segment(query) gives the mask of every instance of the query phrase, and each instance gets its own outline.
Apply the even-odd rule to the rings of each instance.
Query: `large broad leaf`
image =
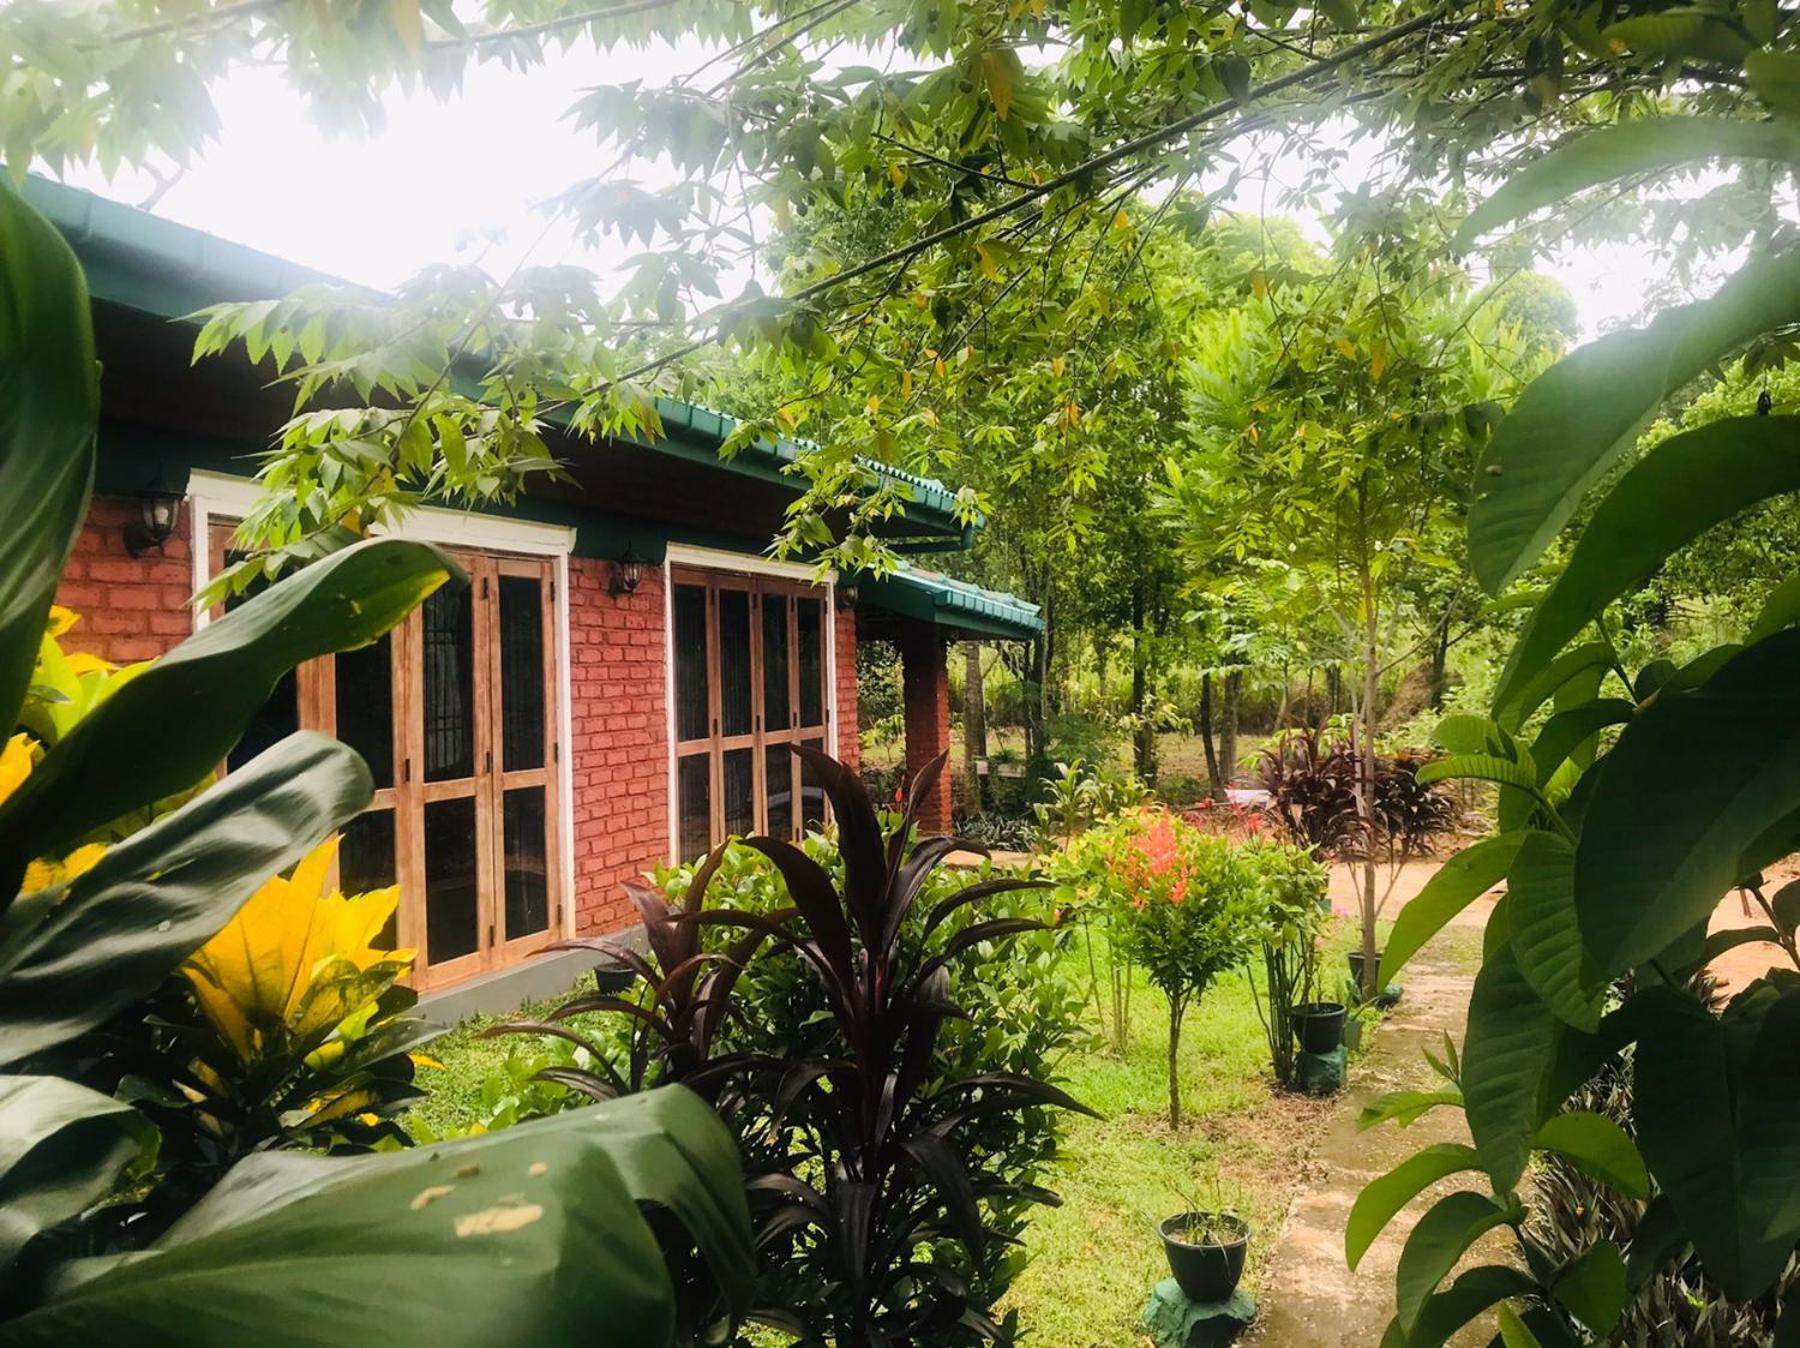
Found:
[[[1748,1101],[1737,1098],[1727,1028],[1689,993],[1662,986],[1639,992],[1630,1005],[1640,1046],[1634,1056],[1635,1118],[1643,1157],[1705,1267],[1733,1300],[1750,1300],[1767,1288],[1786,1263],[1794,1247],[1794,1232],[1773,1229],[1780,1204],[1800,1188],[1800,1160],[1793,1140],[1800,1127],[1791,1099],[1783,1113],[1763,1109],[1752,1119]],[[1765,1066],[1748,1063],[1750,1075],[1766,1074]],[[1759,1135],[1772,1127],[1778,1134],[1771,1139]],[[1745,1126],[1756,1135],[1746,1147]]]
[[[1429,1296],[1411,1330],[1400,1339],[1404,1348],[1438,1348],[1478,1314],[1504,1299],[1526,1295],[1536,1290],[1536,1284],[1528,1275],[1516,1269],[1499,1265],[1481,1265],[1459,1274],[1447,1289]]]
[[[1800,164],[1800,127],[1781,119],[1763,123],[1712,118],[1669,116],[1634,121],[1588,130],[1510,175],[1504,185],[1470,214],[1457,232],[1455,246],[1465,250],[1480,234],[1591,187],[1627,177],[1720,158],[1773,160]]]
[[[1591,1177],[1631,1197],[1643,1199],[1649,1196],[1648,1175],[1644,1161],[1635,1144],[1619,1125],[1602,1115],[1586,1111],[1571,1111],[1551,1118],[1540,1127],[1535,1138],[1536,1147],[1562,1155]]]
[[[1616,663],[1616,655],[1607,641],[1593,641],[1565,652],[1518,684],[1509,699],[1494,703],[1496,720],[1515,732],[1547,699],[1556,698],[1559,711],[1585,705],[1592,700],[1606,674]]]
[[[1666,398],[1710,366],[1766,331],[1800,319],[1800,249],[1751,261],[1709,300],[1664,312],[1649,328],[1605,335],[1571,353],[1528,385],[1489,443],[1479,467],[1469,521],[1470,561],[1481,585],[1496,594],[1532,562],[1576,511],[1584,493],[1628,446]]]
[[[1470,1000],[1468,1025],[1463,1052],[1463,1092],[1471,1134],[1497,1192],[1513,1190],[1523,1174],[1555,1061],[1561,1024],[1549,1007],[1534,993],[1508,946],[1490,956],[1477,976]]]
[[[79,264],[61,235],[6,182],[0,182],[0,484],[0,672],[0,733],[9,733],[24,699],[58,579],[85,512],[92,482],[99,393],[88,296]]]
[[[1789,629],[1741,652],[1699,688],[1673,694],[1666,688],[1624,731],[1601,765],[1576,852],[1576,899],[1583,940],[1605,973],[1618,973],[1650,959],[1708,918],[1720,897],[1741,879],[1744,854],[1766,831],[1792,815],[1800,804],[1800,629]]]
[[[1658,571],[1670,555],[1716,525],[1768,497],[1800,489],[1800,417],[1745,416],[1717,422],[1671,437],[1655,447],[1610,489],[1583,530],[1567,566],[1535,609],[1508,661],[1495,694],[1496,705],[1505,705],[1525,681],[1554,658],[1569,640],[1616,599],[1635,590]]]
[[[1515,1215],[1513,1209],[1504,1208],[1482,1194],[1460,1190],[1441,1199],[1420,1220],[1410,1234],[1398,1262],[1396,1277],[1396,1308],[1402,1328],[1410,1332],[1419,1319],[1429,1297],[1479,1236]]]
[[[91,869],[64,886],[23,897],[0,920],[0,1061],[12,1062],[84,1032],[149,993],[184,959],[225,925],[244,902],[268,877],[288,867],[367,806],[371,793],[368,771],[356,753],[324,735],[303,731],[287,738],[182,807],[112,848]]]
[[[1354,1270],[1370,1246],[1399,1211],[1428,1187],[1448,1175],[1480,1168],[1480,1157],[1471,1147],[1456,1143],[1441,1143],[1427,1147],[1403,1161],[1391,1171],[1365,1185],[1355,1200],[1346,1226],[1345,1243],[1347,1265]]]
[[[1636,704],[1623,698],[1599,698],[1557,713],[1546,722],[1531,747],[1531,756],[1538,770],[1540,790],[1547,787],[1557,770],[1605,728],[1629,721],[1636,711]]]
[[[1553,1288],[1554,1298],[1603,1343],[1618,1323],[1626,1298],[1626,1267],[1618,1248],[1609,1240],[1601,1239],[1569,1264],[1558,1277]]]
[[[307,659],[372,642],[400,621],[422,599],[459,572],[444,555],[426,544],[389,539],[368,541],[332,555],[279,582],[187,640],[120,688],[56,745],[0,809],[0,882],[8,860],[20,869],[31,856],[56,855],[89,831],[125,812],[192,786],[226,757],[282,675]]]
[[[0,1241],[0,1269],[8,1265],[37,1233],[76,1216],[109,1194],[125,1168],[155,1144],[156,1134],[149,1122],[130,1105],[58,1077],[18,1075],[0,1077]]]
[[[748,1219],[734,1140],[696,1095],[675,1086],[446,1145],[347,1160],[276,1153],[247,1160],[143,1255],[125,1262],[100,1261],[93,1277],[77,1262],[57,1283],[62,1291],[33,1313],[0,1326],[0,1342],[22,1344],[158,1342],[214,1345],[251,1343],[544,1344],[576,1342],[634,1348],[672,1342],[677,1293],[640,1201],[668,1210],[685,1226],[733,1310],[746,1307],[754,1275]]]
[[[1417,896],[1402,909],[1386,942],[1378,982],[1383,987],[1393,980],[1412,956],[1465,907],[1504,879],[1525,835],[1520,832],[1483,839],[1455,854],[1432,876]]]
[[[1575,845],[1558,835],[1532,831],[1526,837],[1508,874],[1508,925],[1512,951],[1519,968],[1534,992],[1564,1021],[1590,1033],[1598,1028],[1607,983],[1582,944],[1574,897]]]

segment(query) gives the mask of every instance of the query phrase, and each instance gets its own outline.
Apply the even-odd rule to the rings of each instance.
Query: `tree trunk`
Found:
[[[1241,695],[1244,677],[1243,669],[1235,669],[1226,673],[1223,680],[1223,702],[1218,756],[1220,773],[1224,786],[1228,789],[1235,780],[1238,764],[1238,741]]]
[[[964,642],[965,656],[963,725],[964,729],[964,763],[966,808],[971,818],[983,813],[982,784],[979,764],[988,757],[985,718],[985,696],[980,643],[973,641]]]
[[[1375,732],[1379,691],[1379,635],[1372,580],[1364,573],[1365,626],[1363,647],[1364,675],[1360,712],[1355,721],[1359,742],[1357,746],[1360,783],[1357,801],[1364,844],[1361,903],[1363,968],[1362,991],[1366,999],[1376,993],[1378,976],[1376,906],[1378,826],[1374,808],[1376,772]]]
[[[1447,611],[1438,630],[1433,649],[1430,670],[1430,704],[1433,710],[1442,711],[1446,692],[1446,670],[1452,614]]]
[[[1209,780],[1209,794],[1212,799],[1220,800],[1224,799],[1224,789],[1214,745],[1212,706],[1213,678],[1211,672],[1204,672],[1202,676],[1200,708],[1200,731]]]
[[[1185,999],[1170,999],[1170,1029],[1168,1047],[1169,1120],[1172,1131],[1178,1131],[1181,1125],[1181,1112],[1179,1074],[1179,1048]]]
[[[1133,665],[1130,709],[1135,721],[1135,771],[1146,783],[1154,780],[1156,769],[1154,728],[1148,721],[1149,634],[1145,625],[1145,598],[1142,583],[1133,592],[1132,607],[1133,645]]]

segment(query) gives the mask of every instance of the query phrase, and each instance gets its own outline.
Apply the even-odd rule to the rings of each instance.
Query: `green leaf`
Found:
[[[1627,1262],[1627,1290],[1632,1293],[1639,1291],[1688,1245],[1687,1237],[1666,1195],[1659,1193],[1650,1200],[1632,1234]]]
[[[1689,58],[1738,66],[1757,44],[1738,25],[1720,14],[1697,7],[1671,9],[1624,18],[1602,30],[1602,38],[1640,53],[1672,59]]]
[[[1736,1096],[1726,1027],[1688,992],[1663,985],[1639,992],[1629,1005],[1640,1046],[1633,1058],[1638,1143],[1649,1168],[1708,1272],[1733,1300],[1750,1300],[1761,1294],[1782,1270],[1794,1247],[1794,1232],[1781,1232],[1775,1219],[1781,1202],[1800,1189],[1800,1161],[1791,1142],[1800,1126],[1799,1108],[1757,1110]],[[1744,1129],[1773,1129],[1771,1144],[1745,1146]],[[1759,1067],[1760,1075],[1780,1075]]]
[[[1800,620],[1800,573],[1796,573],[1773,590],[1765,602],[1754,624],[1746,638],[1746,644],[1753,644]]]
[[[1536,791],[1537,777],[1534,766],[1526,762],[1514,761],[1491,754],[1456,754],[1426,764],[1417,771],[1417,780],[1421,785],[1454,779],[1486,780],[1531,791]]]
[[[1508,923],[1512,952],[1527,983],[1560,1019],[1589,1033],[1597,1029],[1608,983],[1582,945],[1573,889],[1575,847],[1561,836],[1535,831],[1526,836],[1508,874]]]
[[[10,1265],[33,1236],[87,1210],[111,1192],[122,1172],[147,1151],[153,1151],[158,1137],[150,1122],[129,1105],[57,1076],[0,1076],[0,1209],[6,1216],[0,1224],[0,1269]]]
[[[1478,235],[1543,207],[1559,203],[1585,189],[1618,180],[1718,158],[1772,160],[1800,164],[1800,128],[1785,121],[1753,122],[1707,117],[1661,116],[1583,130],[1555,149],[1508,176],[1506,183],[1467,217],[1455,235],[1455,248],[1465,251]]]
[[[1428,1147],[1408,1158],[1386,1174],[1372,1181],[1361,1190],[1354,1203],[1346,1226],[1345,1247],[1348,1266],[1354,1270],[1370,1246],[1399,1211],[1428,1187],[1448,1175],[1480,1168],[1480,1158],[1473,1148],[1458,1143],[1440,1143]]]
[[[366,807],[371,794],[368,771],[354,751],[319,733],[301,732],[288,737],[183,806],[110,849],[93,867],[66,885],[21,897],[0,921],[0,1061],[13,1062],[91,1029],[155,989],[179,963],[219,930],[264,881],[289,866]]]
[[[1546,788],[1559,767],[1607,726],[1628,722],[1636,711],[1636,704],[1616,697],[1595,700],[1556,714],[1546,722],[1531,746],[1531,756],[1538,769],[1540,790]]]
[[[1604,641],[1594,641],[1567,651],[1525,680],[1508,702],[1495,701],[1495,717],[1502,725],[1517,730],[1545,700],[1557,696],[1573,683],[1587,693],[1590,680],[1595,690],[1616,661],[1611,645]]]
[[[92,482],[99,392],[88,295],[80,266],[59,232],[19,196],[11,184],[0,182],[0,481],[6,484],[0,495],[0,730],[10,731],[25,697],[57,582],[86,510]],[[0,883],[0,907],[14,891]]]
[[[1747,88],[1770,107],[1789,113],[1800,112],[1800,55],[1785,51],[1758,50],[1744,57],[1743,67]]]
[[[1458,852],[1443,865],[1399,913],[1385,946],[1378,983],[1382,987],[1395,979],[1409,959],[1461,911],[1504,879],[1525,836],[1523,831],[1486,838]]]
[[[1657,445],[1610,489],[1581,533],[1567,566],[1535,609],[1502,674],[1495,696],[1496,704],[1505,705],[1519,687],[1613,601],[1641,587],[1677,551],[1713,527],[1765,499],[1800,488],[1800,455],[1794,452],[1800,417],[1751,416],[1725,419],[1673,436]]]
[[[1358,1132],[1391,1120],[1403,1127],[1408,1126],[1426,1113],[1439,1106],[1462,1106],[1463,1098],[1459,1091],[1451,1090],[1425,1092],[1408,1090],[1387,1093],[1365,1106],[1359,1115],[1357,1125]]]
[[[1569,1264],[1558,1277],[1552,1290],[1555,1297],[1575,1319],[1603,1342],[1618,1323],[1626,1298],[1626,1273],[1624,1260],[1616,1246],[1610,1240],[1600,1239]]]
[[[1477,715],[1460,713],[1446,716],[1439,720],[1432,733],[1434,742],[1450,752],[1457,754],[1472,754],[1486,752],[1496,741],[1499,733],[1498,728],[1490,719]]]
[[[1505,1348],[1543,1348],[1541,1342],[1531,1330],[1508,1305],[1503,1305],[1498,1314],[1497,1321],[1501,1341]]]
[[[1242,57],[1230,56],[1217,61],[1216,69],[1221,82],[1232,98],[1241,103],[1250,101],[1252,75],[1250,63]]]
[[[1459,1274],[1448,1288],[1429,1297],[1411,1331],[1400,1339],[1401,1348],[1438,1348],[1478,1314],[1505,1298],[1529,1295],[1538,1286],[1531,1278],[1517,1269],[1498,1265],[1481,1265]]]
[[[1401,1325],[1409,1334],[1418,1321],[1429,1297],[1479,1236],[1508,1220],[1511,1213],[1480,1193],[1460,1190],[1446,1196],[1425,1213],[1412,1231],[1400,1256],[1396,1276],[1396,1307]]]
[[[1664,312],[1646,329],[1609,334],[1572,352],[1529,384],[1488,444],[1479,467],[1469,521],[1470,558],[1478,581],[1495,594],[1530,565],[1576,510],[1587,490],[1635,439],[1667,396],[1760,334],[1800,318],[1800,250],[1751,260],[1710,299]]]
[[[1488,957],[1477,977],[1471,995],[1463,1055],[1463,1092],[1471,1134],[1497,1192],[1511,1192],[1523,1175],[1556,1054],[1559,1032],[1558,1019],[1527,983],[1509,946]]]
[[[1643,1159],[1631,1137],[1611,1120],[1594,1112],[1573,1111],[1553,1116],[1539,1128],[1535,1138],[1536,1147],[1561,1154],[1591,1177],[1631,1197],[1642,1199],[1649,1197],[1648,1174]]]
[[[1800,629],[1788,629],[1740,653],[1696,690],[1672,693],[1666,688],[1628,725],[1600,767],[1577,849],[1575,889],[1583,940],[1605,973],[1616,974],[1651,959],[1710,915],[1719,898],[1741,879],[1742,857],[1759,835],[1793,813],[1800,800]]]
[[[327,557],[281,581],[193,635],[120,688],[62,739],[0,808],[0,882],[10,861],[18,871],[34,856],[57,856],[94,829],[131,810],[195,785],[221,762],[261,708],[281,675],[310,658],[367,644],[390,629],[437,587],[460,572],[442,553],[426,544],[389,539],[364,542]]]
[[[641,1202],[666,1209],[687,1229],[734,1310],[746,1307],[755,1271],[735,1141],[698,1098],[674,1086],[445,1145],[350,1159],[273,1152],[244,1162],[142,1255],[128,1261],[80,1261],[59,1271],[62,1294],[5,1327],[9,1344],[150,1342],[219,1343],[263,1341],[470,1344],[579,1342],[622,1348],[671,1343],[675,1324],[675,1289]]]

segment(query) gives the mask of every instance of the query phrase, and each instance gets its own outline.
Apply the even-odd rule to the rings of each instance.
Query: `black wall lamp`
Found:
[[[612,597],[617,598],[634,593],[641,583],[643,563],[628,546],[623,555],[614,562],[608,591]]]
[[[155,490],[145,490],[138,493],[141,518],[126,525],[123,534],[123,541],[128,554],[134,558],[140,557],[152,549],[160,551],[175,529],[183,497],[178,493]]]

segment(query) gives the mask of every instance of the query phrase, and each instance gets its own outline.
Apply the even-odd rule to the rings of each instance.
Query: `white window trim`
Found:
[[[501,518],[433,507],[414,508],[399,527],[379,530],[385,535],[474,550],[544,557],[554,561],[554,653],[558,691],[558,732],[560,741],[558,842],[563,880],[561,902],[563,937],[576,936],[573,818],[573,750],[568,559],[577,535],[572,527]],[[263,495],[263,487],[252,479],[195,469],[189,475],[188,495],[195,594],[201,592],[211,580],[211,523],[241,520]],[[196,629],[205,625],[211,616],[204,609],[193,616]]]
[[[664,596],[665,730],[668,762],[667,777],[668,861],[673,866],[692,859],[680,856],[679,830],[678,759],[676,748],[673,606],[673,569],[677,566],[727,573],[763,575],[820,586],[824,592],[824,658],[827,670],[825,744],[834,758],[840,755],[836,626],[838,571],[829,568],[822,574],[813,566],[701,546],[670,543],[666,548],[663,570]]]

